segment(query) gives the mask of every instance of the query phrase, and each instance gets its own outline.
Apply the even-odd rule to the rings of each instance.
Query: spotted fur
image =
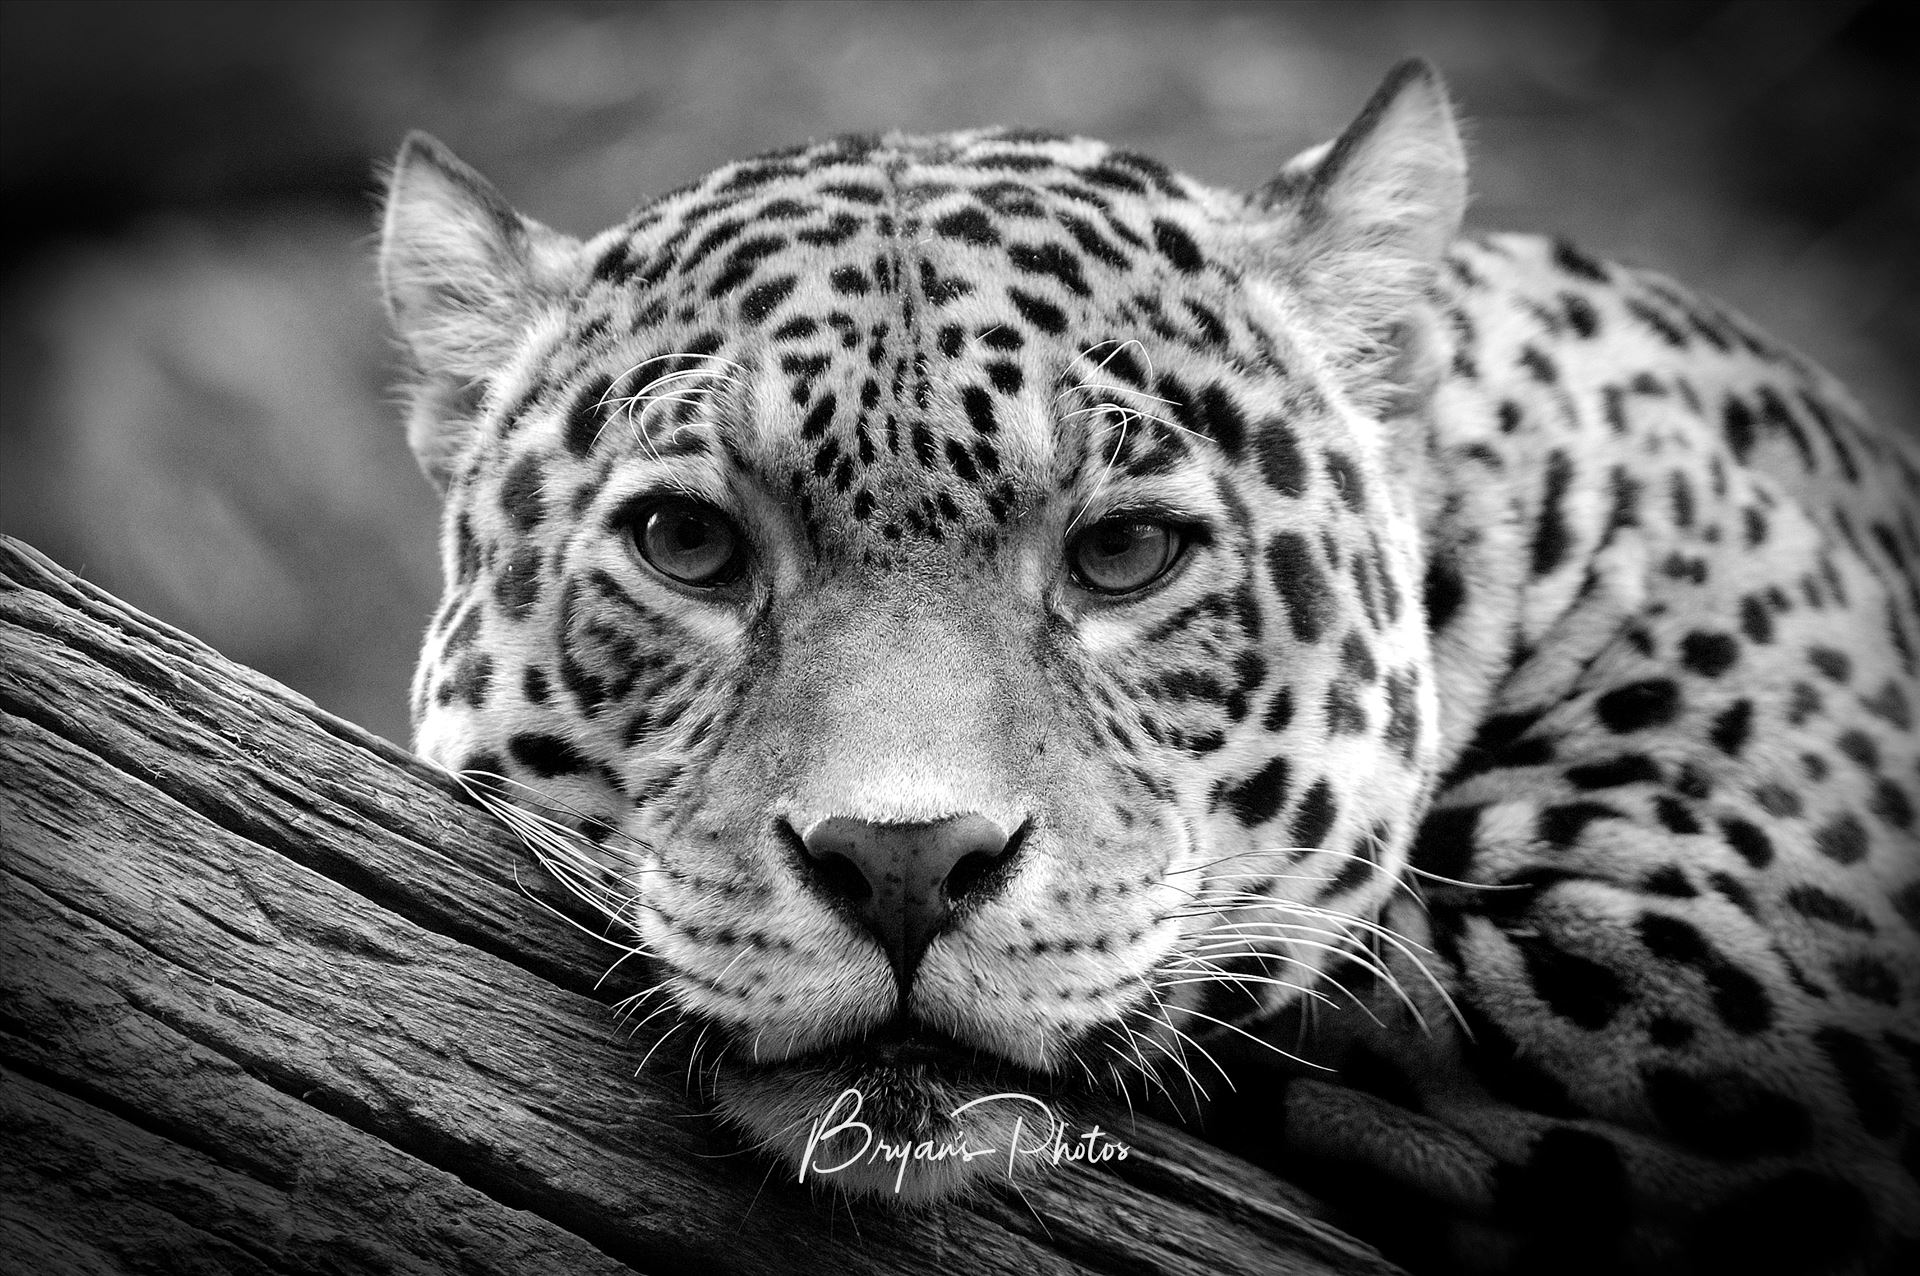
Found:
[[[416,679],[417,746],[447,766],[498,778],[562,829],[558,866],[638,938],[664,1009],[713,1044],[711,1097],[723,1116],[792,1165],[808,1123],[849,1083],[883,1134],[1005,1142],[1005,1117],[949,1111],[995,1089],[1058,1093],[1125,1082],[1184,1098],[1233,1068],[1240,1086],[1211,1128],[1351,1205],[1349,1222],[1410,1262],[1498,1270],[1869,1270],[1910,1259],[1920,1228],[1920,853],[1916,853],[1920,472],[1823,372],[1697,294],[1550,239],[1458,236],[1465,164],[1438,78],[1409,63],[1337,142],[1307,153],[1252,196],[1219,191],[1101,142],[1008,131],[833,140],[726,166],[582,243],[528,221],[431,139],[410,139],[393,176],[381,264],[390,306],[415,366],[410,437],[445,498],[446,589]],[[813,846],[836,821],[898,841],[912,876],[918,827],[993,829],[990,867],[952,879],[922,953],[888,947]],[[723,513],[745,546],[739,578],[691,587],[647,567],[635,529],[662,494]],[[1085,588],[1065,562],[1080,530],[1130,518],[1179,527],[1185,550],[1164,577],[1120,598]],[[932,1201],[986,1171],[948,1161],[909,1173],[902,1196]],[[894,1166],[836,1185],[887,1195]]]

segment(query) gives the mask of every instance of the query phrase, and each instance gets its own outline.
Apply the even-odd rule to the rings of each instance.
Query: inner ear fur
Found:
[[[488,384],[510,358],[546,289],[540,265],[573,242],[515,212],[485,178],[430,135],[415,131],[404,142],[388,176],[379,252],[379,277],[390,320],[410,359],[408,439],[424,472],[442,491],[472,439]]]
[[[1421,357],[1431,321],[1424,300],[1446,249],[1459,232],[1467,197],[1465,152],[1441,77],[1428,62],[1412,58],[1393,69],[1342,135],[1295,158],[1258,195],[1251,268],[1274,285],[1276,298],[1327,344],[1344,381],[1362,397],[1401,399],[1413,388],[1404,378],[1422,379],[1430,361]]]

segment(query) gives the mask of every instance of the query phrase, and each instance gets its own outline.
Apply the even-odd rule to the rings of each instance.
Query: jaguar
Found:
[[[841,1095],[858,1093],[864,1127],[900,1145],[1005,1147],[1018,1113],[988,1095],[1126,1091],[1184,1101],[1219,1138],[1316,1187],[1346,1223],[1421,1270],[1920,1270],[1920,742],[1920,466],[1821,369],[1702,295],[1553,238],[1464,232],[1466,157],[1441,77],[1418,59],[1394,70],[1349,127],[1248,194],[1217,189],[1101,141],[1013,130],[834,138],[727,165],[583,241],[529,220],[436,140],[413,134],[390,169],[379,262],[386,303],[406,359],[409,442],[442,497],[445,588],[413,686],[417,750],[480,784],[648,962],[652,1010],[700,1037],[703,1093],[725,1123],[791,1170]],[[996,1157],[837,1165],[824,1190],[932,1209],[1005,1173]]]

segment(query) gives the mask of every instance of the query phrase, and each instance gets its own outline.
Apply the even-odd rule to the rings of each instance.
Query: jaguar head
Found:
[[[1418,548],[1390,420],[1416,410],[1424,291],[1461,215],[1464,165],[1442,88],[1427,68],[1396,71],[1349,131],[1250,196],[1215,191],[1101,143],[1012,132],[842,139],[727,166],[583,243],[528,220],[431,138],[410,138],[392,173],[380,263],[388,305],[412,366],[410,439],[444,498],[445,592],[416,679],[417,748],[450,768],[497,779],[541,824],[555,867],[636,940],[656,979],[654,1002],[703,1042],[702,1071],[720,1113],[777,1156],[849,1191],[924,1201],[1010,1162],[955,1154],[905,1165],[871,1154],[878,1143],[1003,1151],[1040,1129],[1033,1098],[1129,1083],[1182,1096],[1212,1081],[1207,1039],[1321,989],[1334,964],[1373,965],[1369,916],[1394,883],[1433,775],[1438,717],[1420,606]]]

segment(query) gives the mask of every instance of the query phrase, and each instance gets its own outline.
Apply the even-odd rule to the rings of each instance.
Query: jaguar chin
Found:
[[[1044,1153],[1068,1120],[1059,1079],[1035,1073],[925,1032],[893,1028],[869,1038],[778,1063],[719,1065],[711,1089],[719,1114],[799,1179],[816,1187],[910,1206],[946,1199],[971,1184],[990,1179],[1006,1180],[1044,1163]]]

